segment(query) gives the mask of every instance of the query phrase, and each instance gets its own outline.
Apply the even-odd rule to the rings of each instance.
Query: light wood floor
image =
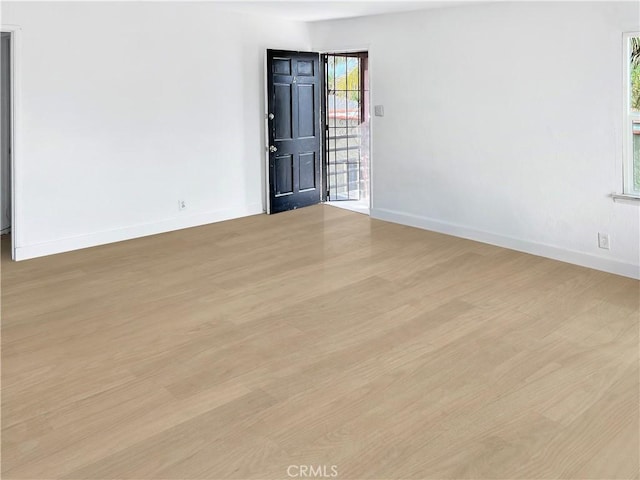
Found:
[[[286,479],[288,465],[335,466],[340,479],[462,479],[639,478],[639,281],[381,221],[328,206],[318,206],[268,217],[258,216],[18,263],[10,262],[6,243],[2,260],[2,478],[145,479]]]

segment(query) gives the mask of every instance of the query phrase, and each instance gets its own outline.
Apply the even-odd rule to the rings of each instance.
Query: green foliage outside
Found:
[[[348,96],[349,100],[355,101],[359,101],[359,84],[360,78],[359,63],[357,58],[349,57],[329,57],[328,72],[328,81],[329,89],[332,90],[337,97],[344,98]],[[344,92],[348,90],[348,93]]]
[[[640,111],[640,37],[631,38],[631,53],[630,57],[631,75],[631,108],[637,111]]]
[[[640,65],[637,65],[631,69],[631,106],[633,110],[640,111]]]
[[[359,101],[359,89],[360,73],[358,67],[358,63],[356,62],[347,73],[346,75],[341,76],[336,79],[336,90],[349,90],[348,95],[350,100],[355,101]],[[343,94],[341,91],[338,95]]]

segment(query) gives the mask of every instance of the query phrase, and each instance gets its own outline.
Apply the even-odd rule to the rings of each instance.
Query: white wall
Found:
[[[622,143],[621,32],[640,29],[640,8],[637,3],[494,3],[347,20],[305,24],[221,11],[211,3],[2,2],[0,23],[21,25],[21,158],[16,174],[17,202],[17,256],[24,258],[262,212],[263,130],[263,61],[265,48],[336,50],[370,46],[373,103],[385,105],[385,118],[373,118],[373,216],[438,230],[632,276],[639,276],[640,205],[614,202],[607,195],[620,190]],[[610,233],[611,251],[597,249],[597,232]],[[178,199],[187,201],[187,210],[178,212]]]
[[[21,122],[22,144],[16,178],[17,200],[17,258],[24,258],[262,212],[264,81],[265,48],[309,48],[308,30],[306,24],[219,11],[212,3],[120,2],[21,3],[1,2],[2,23],[21,26]],[[178,211],[178,199],[187,201],[187,210]]]
[[[372,118],[373,216],[454,234],[627,275],[638,277],[640,239],[639,204],[614,203],[608,194],[621,191],[622,121],[622,32],[640,29],[640,3],[541,2],[533,3],[498,3],[312,24],[313,48],[331,50],[369,45],[371,58],[372,103],[385,106],[385,118]],[[611,238],[610,251],[597,248],[597,232],[607,232]]]

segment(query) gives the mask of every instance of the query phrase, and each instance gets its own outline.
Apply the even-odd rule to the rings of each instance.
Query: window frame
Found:
[[[631,70],[630,65],[631,43],[630,39],[636,37],[640,37],[640,30],[633,32],[625,32],[623,35],[623,143],[623,194],[626,195],[640,198],[640,190],[634,190],[633,179],[633,123],[640,123],[640,112],[632,112],[631,107]]]

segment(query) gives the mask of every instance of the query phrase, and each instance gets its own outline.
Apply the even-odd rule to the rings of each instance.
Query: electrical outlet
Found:
[[[186,209],[186,202],[184,200],[179,200],[178,202],[180,212],[181,211]]]
[[[610,249],[610,242],[609,235],[605,233],[598,233],[598,244],[599,248],[604,249]]]

